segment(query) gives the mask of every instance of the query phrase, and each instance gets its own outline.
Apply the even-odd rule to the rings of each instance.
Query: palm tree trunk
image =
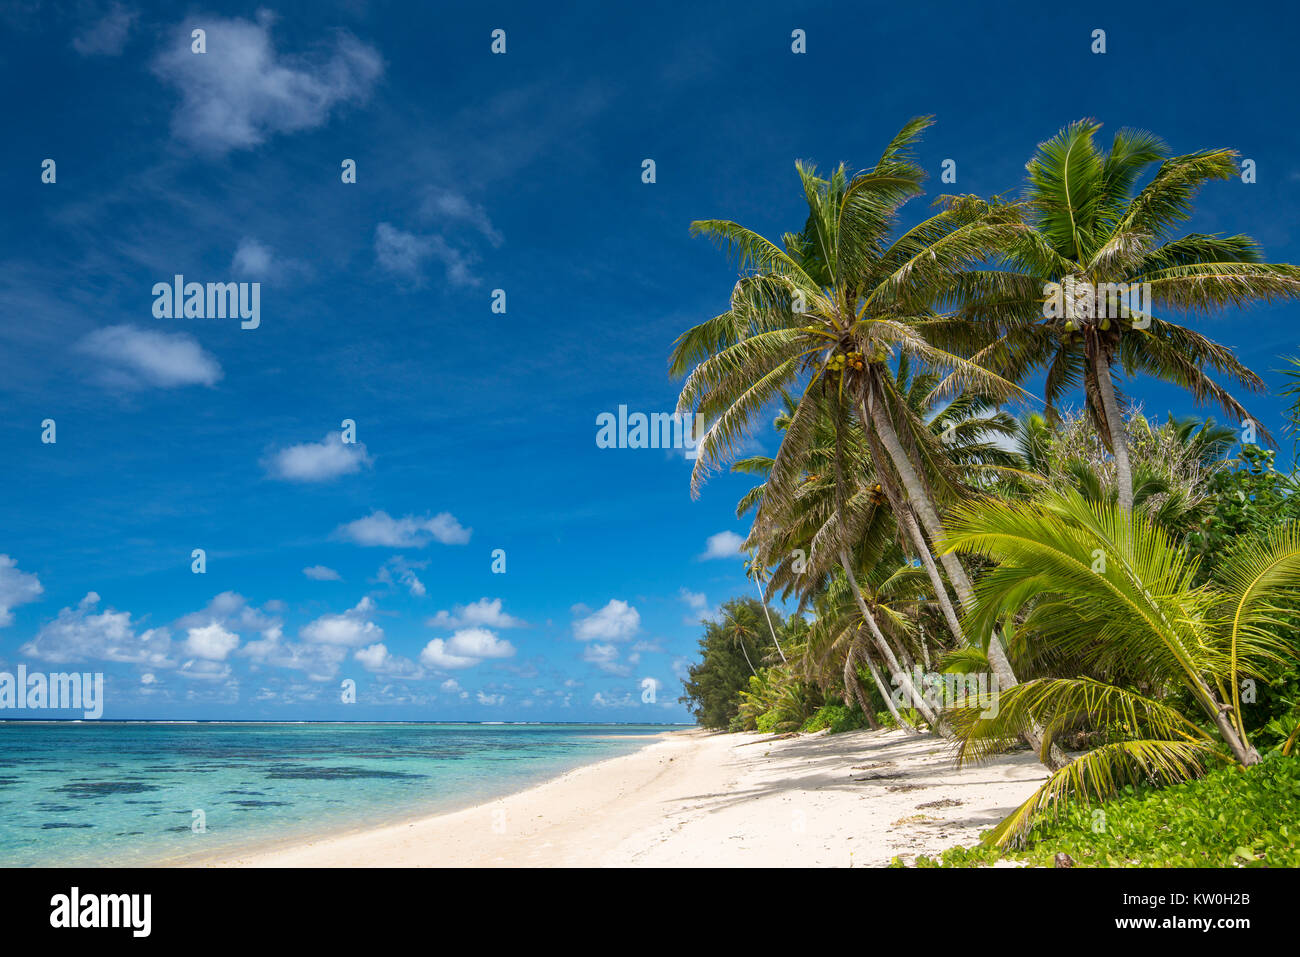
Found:
[[[755,583],[765,615],[771,636],[781,658],[783,663],[788,665],[788,661],[777,639],[763,591],[758,581],[755,578]]]
[[[741,639],[737,642],[741,648],[747,664],[751,669],[751,673],[756,676],[757,673],[748,655],[743,639]]]
[[[1261,762],[1261,757],[1257,751],[1227,717],[1230,707],[1226,705],[1221,705],[1211,690],[1198,675],[1193,675],[1193,691],[1201,701],[1202,706],[1212,719],[1224,740],[1242,766],[1250,766]]]
[[[1097,347],[1093,356],[1093,369],[1115,459],[1119,506],[1131,511],[1133,507],[1133,495],[1132,474],[1127,445],[1127,436],[1116,398],[1109,361],[1103,353],[1102,349]]]
[[[901,494],[885,466],[881,445],[875,430],[870,427],[870,420],[865,407],[860,400],[859,410],[864,426],[864,430],[873,459],[877,461],[876,476],[897,520],[912,541],[930,580],[947,625],[959,647],[966,647],[969,643],[961,626],[948,594],[946,586],[935,565],[932,553],[917,524],[915,516]]]
[[[864,427],[875,431],[899,474],[907,494],[932,542],[941,541],[944,531],[937,510],[909,457],[903,448],[891,421],[879,403],[874,400],[873,392],[865,384],[859,395]],[[1012,687],[1019,683],[995,633],[990,638],[986,654],[992,671],[1001,689]],[[939,556],[963,606],[969,606],[973,600],[973,587],[960,562],[952,552],[944,552]],[[1043,763],[1051,770],[1058,770],[1070,762],[1062,750],[1053,743]],[[1024,734],[1028,744],[1042,756],[1042,730],[1035,726]]]
[[[944,618],[959,647],[965,647],[969,645],[947,591],[946,586],[936,567],[933,556],[917,524],[911,509],[905,503],[902,508],[902,517],[905,528],[929,577]]]
[[[856,579],[847,550],[841,545],[840,558],[853,594],[863,618],[888,666],[909,695],[915,708],[930,725],[937,730],[939,726],[937,715],[925,700],[920,690],[916,688],[909,674],[903,669],[888,642],[879,628],[862,594]]]
[[[856,672],[853,666],[855,661],[859,655],[858,645],[860,640],[855,636],[846,654],[843,677],[846,695],[846,704],[850,704],[855,701],[862,712],[871,730],[880,730],[881,726],[876,720],[868,699],[864,695]]]
[[[869,654],[861,654],[884,700],[887,709],[893,718],[898,728],[914,733],[920,733],[918,729],[900,713],[893,701],[891,693],[885,685],[877,667]]]

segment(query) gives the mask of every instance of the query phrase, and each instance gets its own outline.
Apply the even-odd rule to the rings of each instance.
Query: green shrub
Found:
[[[806,732],[815,732],[828,728],[832,734],[870,727],[865,715],[860,709],[850,708],[839,702],[832,702],[822,706],[807,720],[800,730]]]
[[[1274,753],[1252,768],[1224,767],[1196,780],[1164,788],[1126,788],[1122,797],[1094,806],[1071,805],[1058,817],[1035,828],[1023,850],[1003,850],[984,846],[952,848],[936,859],[919,857],[914,864],[920,867],[981,866],[1001,859],[1051,867],[1057,852],[1066,852],[1078,866],[1123,867],[1300,867],[1300,759]]]

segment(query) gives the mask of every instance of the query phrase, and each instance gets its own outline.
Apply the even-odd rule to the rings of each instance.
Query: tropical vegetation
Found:
[[[1269,263],[1250,236],[1183,232],[1201,188],[1237,176],[1237,153],[1221,148],[1176,155],[1150,132],[1121,129],[1102,150],[1094,121],[1073,122],[1034,150],[1018,197],[941,196],[919,221],[904,223],[905,206],[923,193],[924,172],[914,150],[929,118],[908,121],[871,167],[859,173],[795,164],[807,219],[776,242],[727,219],[700,220],[691,227],[735,257],[740,273],[725,311],[682,332],[670,354],[670,372],[683,378],[678,410],[704,415],[691,492],[724,467],[756,480],[736,510],[750,521],[748,570],[757,597],[733,600],[709,621],[683,697],[706,728],[779,732],[885,727],[942,736],[962,763],[1028,745],[1051,772],[1041,789],[985,837],[989,847],[1019,847],[1099,801],[1154,801],[1148,790],[1260,779],[1262,773],[1292,775],[1300,717],[1300,500],[1294,468],[1279,469],[1274,434],[1246,408],[1265,381],[1198,328],[1207,315],[1300,296],[1300,266]],[[1176,386],[1229,418],[1149,417],[1133,393],[1150,379]],[[1300,434],[1300,360],[1283,358],[1289,412],[1280,434]],[[747,440],[766,434],[775,446],[771,455],[741,455]]]

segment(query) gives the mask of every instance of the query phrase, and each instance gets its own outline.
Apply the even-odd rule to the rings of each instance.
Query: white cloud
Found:
[[[463,528],[452,514],[444,512],[431,517],[427,515],[421,517],[410,515],[395,519],[383,511],[376,511],[370,515],[339,527],[334,534],[361,545],[395,547],[423,547],[432,539],[444,544],[466,544],[470,539],[472,529]]]
[[[277,52],[271,39],[272,16],[259,12],[257,23],[240,19],[203,18],[207,53],[197,56],[191,50],[190,22],[168,32],[172,40],[151,66],[158,78],[180,90],[180,101],[172,117],[172,133],[195,148],[217,154],[258,145],[275,134],[321,127],[340,104],[366,101],[384,67],[378,50],[341,31],[335,36],[326,55],[288,55]]]
[[[239,632],[255,631],[263,633],[281,628],[280,619],[248,604],[244,596],[232,591],[226,591],[215,596],[204,609],[183,616],[175,622],[176,628],[191,629],[217,624],[228,630]]]
[[[731,531],[723,531],[711,536],[707,540],[706,551],[699,557],[703,559],[730,559],[739,557],[744,538]]]
[[[504,694],[489,694],[479,690],[476,694],[478,704],[486,706],[498,706],[504,704],[506,699]]]
[[[303,568],[303,574],[310,579],[321,581],[341,581],[342,577],[336,570],[322,565],[316,565]]]
[[[305,443],[284,448],[273,454],[265,464],[268,471],[273,477],[288,481],[303,482],[319,482],[358,472],[372,463],[362,443],[344,443],[340,433],[330,432],[318,443]]]
[[[240,650],[240,654],[249,658],[257,664],[302,671],[311,681],[325,681],[334,677],[347,654],[347,648],[339,645],[295,643],[283,643],[280,630],[273,630],[265,633],[262,639],[247,642]]]
[[[416,569],[422,569],[428,565],[428,561],[420,562],[411,562],[399,555],[388,560],[379,570],[377,576],[377,581],[387,584],[397,583],[406,588],[413,597],[421,598],[426,595],[427,589],[416,573]]]
[[[476,286],[480,281],[472,272],[470,258],[452,246],[440,235],[420,235],[400,229],[385,221],[376,226],[374,249],[377,264],[384,270],[420,284],[424,278],[424,264],[430,259],[435,259],[443,265],[446,278],[453,286]]]
[[[503,238],[499,231],[494,228],[483,206],[471,202],[461,194],[450,190],[434,190],[427,194],[421,205],[421,214],[426,217],[465,222],[476,229],[495,247],[499,247],[503,242]]]
[[[683,624],[690,626],[697,626],[702,619],[715,617],[718,609],[709,607],[705,594],[691,591],[685,587],[679,589],[679,596],[682,602],[686,604],[690,610],[682,619]]]
[[[368,618],[375,609],[374,602],[366,596],[353,608],[341,614],[325,614],[304,626],[299,633],[305,641],[316,644],[350,647],[377,641],[383,637],[383,630]]]
[[[384,644],[377,643],[356,651],[353,657],[369,672],[399,677],[419,677],[422,673],[420,668],[407,658],[391,654]]]
[[[279,256],[268,246],[255,238],[245,237],[240,240],[231,262],[231,270],[237,278],[257,281],[272,280],[284,280],[308,274],[310,270],[308,266],[300,261]]]
[[[184,662],[176,672],[183,677],[204,681],[217,681],[227,678],[233,673],[229,665],[216,661],[204,659],[192,659]]]
[[[450,693],[460,692],[462,689],[457,680],[453,678],[449,678],[440,684],[440,690]]]
[[[23,572],[18,569],[16,560],[5,554],[0,554],[0,627],[11,625],[13,620],[11,609],[17,605],[37,600],[43,592],[43,588],[36,574]]]
[[[595,642],[585,647],[581,656],[582,660],[594,665],[602,671],[611,674],[624,676],[630,673],[630,667],[619,662],[619,651],[615,645]]]
[[[679,593],[682,601],[686,603],[693,611],[704,612],[707,608],[707,599],[704,593],[700,593],[692,592],[683,586]]]
[[[95,373],[104,384],[120,388],[138,388],[150,386],[168,388],[192,385],[212,386],[222,378],[222,371],[216,359],[202,348],[196,339],[186,333],[170,333],[147,330],[128,325],[116,325],[98,329],[85,336],[76,346],[77,350],[101,362]]]
[[[451,629],[468,626],[478,626],[503,629],[525,627],[528,623],[504,612],[502,598],[489,599],[484,597],[468,605],[456,605],[452,611],[441,610],[425,622],[429,627]]]
[[[133,24],[138,16],[138,12],[127,8],[120,3],[114,2],[103,16],[71,41],[75,51],[83,56],[103,55],[108,56],[118,56],[123,52]]]
[[[224,629],[220,624],[213,623],[208,625],[189,629],[184,644],[185,653],[195,657],[211,661],[224,661],[239,644],[239,635]]]
[[[517,652],[511,642],[498,638],[492,631],[482,628],[468,628],[455,632],[449,640],[432,639],[420,653],[420,661],[431,668],[444,669],[458,669],[472,667],[487,659],[501,659],[513,656]]]
[[[119,662],[146,664],[156,667],[169,667],[174,664],[169,657],[171,641],[168,629],[150,629],[138,634],[132,626],[130,613],[109,610],[95,612],[101,597],[92,591],[85,596],[75,609],[63,608],[55,619],[43,625],[34,638],[19,648],[19,654],[55,663],[66,663],[96,659]]]
[[[640,616],[636,609],[624,601],[615,599],[609,601],[603,608],[574,622],[574,635],[580,641],[600,640],[617,642],[627,640],[640,629]]]
[[[140,677],[140,684],[147,686],[157,683],[157,678],[152,672],[145,672]]]

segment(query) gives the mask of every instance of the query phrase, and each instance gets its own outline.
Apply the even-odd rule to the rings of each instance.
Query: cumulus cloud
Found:
[[[211,661],[223,661],[237,648],[239,641],[238,635],[223,628],[220,624],[214,623],[204,626],[189,629],[184,644],[184,652],[195,657]]]
[[[363,597],[356,606],[340,614],[329,614],[323,615],[301,628],[299,634],[301,638],[310,643],[349,647],[377,641],[383,637],[383,630],[368,618],[375,610],[375,603],[368,597]]]
[[[619,661],[619,651],[615,645],[597,642],[593,642],[584,649],[581,657],[583,661],[592,664],[605,673],[624,676],[630,673],[630,666]]]
[[[302,570],[304,575],[310,579],[320,581],[341,581],[342,577],[336,570],[322,565],[307,566]]]
[[[383,643],[376,643],[367,647],[357,650],[353,656],[368,672],[396,677],[421,677],[422,670],[411,660],[401,656],[393,655]]]
[[[514,656],[516,649],[509,641],[498,638],[492,631],[482,628],[469,628],[456,631],[450,639],[432,639],[421,652],[420,659],[426,666],[437,669],[461,669],[474,666],[487,659],[502,659]]]
[[[216,681],[226,679],[233,673],[229,665],[218,661],[203,659],[192,659],[184,662],[176,672],[183,677],[203,681]]]
[[[17,605],[32,602],[38,599],[43,592],[43,588],[36,575],[19,571],[16,560],[5,554],[0,554],[0,627],[11,625],[13,620],[11,609]]]
[[[114,325],[95,330],[78,342],[76,350],[98,361],[96,376],[102,383],[111,387],[134,389],[148,387],[172,388],[193,385],[212,386],[223,377],[218,361],[203,349],[193,336],[180,332],[169,333],[142,329],[131,325]]]
[[[708,537],[705,551],[699,558],[704,559],[727,559],[739,557],[744,539],[743,537],[731,531],[724,531]]]
[[[75,51],[83,56],[118,56],[123,52],[133,25],[138,17],[138,12],[128,8],[118,2],[113,2],[106,13],[73,39],[71,44]]]
[[[178,90],[181,98],[172,117],[173,135],[198,150],[215,154],[257,146],[273,135],[321,127],[339,105],[366,101],[384,68],[379,51],[341,30],[321,53],[296,55],[277,52],[271,36],[273,17],[259,13],[257,21],[203,17],[207,54],[195,55],[191,49],[190,25],[169,31],[170,42],[151,64],[155,76]]]
[[[277,629],[265,633],[261,639],[247,642],[240,650],[240,654],[249,658],[256,664],[301,671],[312,681],[325,681],[334,677],[347,654],[347,646],[337,645],[284,642],[281,632]]]
[[[405,547],[423,547],[432,540],[445,544],[464,544],[469,541],[472,531],[461,526],[454,516],[445,512],[432,516],[416,516],[410,515],[395,519],[383,511],[376,511],[370,515],[339,527],[334,534],[358,544],[368,546]]]
[[[227,630],[238,632],[264,632],[280,629],[281,623],[280,618],[264,610],[260,610],[249,604],[243,596],[233,591],[218,593],[202,610],[181,617],[175,623],[176,627],[189,630],[215,624]]]
[[[75,609],[63,608],[54,620],[44,624],[33,639],[19,648],[21,655],[55,663],[67,663],[90,660],[101,660],[149,665],[153,667],[171,667],[174,663],[169,657],[171,639],[168,629],[151,629],[138,633],[132,625],[130,612],[97,611],[101,596],[92,591],[85,596]]]
[[[451,246],[440,234],[420,235],[400,229],[387,222],[380,222],[376,228],[374,246],[376,262],[381,269],[406,279],[417,285],[423,283],[425,263],[432,259],[442,264],[447,281],[456,286],[475,286],[481,281],[472,274],[470,256]]]
[[[343,475],[355,473],[372,464],[363,443],[344,443],[341,433],[329,432],[319,443],[305,443],[286,447],[274,453],[265,463],[268,473],[273,477],[288,481],[309,483],[326,481]]]
[[[627,640],[640,629],[640,616],[636,609],[623,600],[612,599],[602,609],[578,618],[574,623],[574,633],[576,638],[581,641],[599,640],[617,642]]]
[[[480,705],[489,706],[498,706],[504,704],[506,699],[504,694],[489,694],[479,690],[476,694],[477,701]]]
[[[468,626],[478,626],[501,629],[525,627],[528,623],[504,612],[502,599],[484,597],[468,605],[455,605],[452,611],[442,610],[425,622],[429,627],[450,629]]]

